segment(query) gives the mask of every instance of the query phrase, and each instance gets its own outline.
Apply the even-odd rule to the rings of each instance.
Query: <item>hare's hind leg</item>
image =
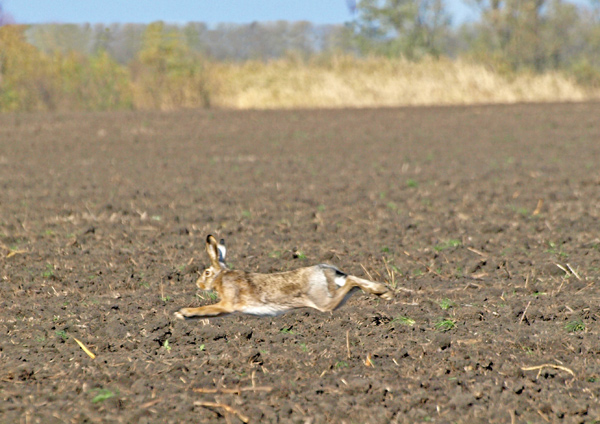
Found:
[[[319,302],[322,304],[317,304],[317,308],[323,312],[330,312],[334,310],[343,305],[346,301],[351,296],[352,292],[358,289],[358,285],[353,281],[347,278],[345,284],[334,291],[332,297],[324,302]]]
[[[381,297],[387,300],[394,298],[391,290],[383,284],[364,279],[359,278],[354,276],[348,276],[346,281],[354,281],[355,285],[359,287],[364,291]]]
[[[210,305],[203,306],[195,308],[183,308],[173,314],[178,318],[183,319],[199,318],[203,318],[214,317],[228,314],[234,312],[233,308],[220,302],[219,303]]]
[[[346,274],[334,267],[326,264],[322,264],[318,266],[322,270],[327,282],[327,290],[332,297],[327,299],[319,298],[319,302],[315,302],[317,309],[324,311],[332,311],[343,305],[355,290],[361,289],[367,293],[374,294],[388,300],[393,298],[392,292],[383,284],[371,281]]]
[[[364,290],[365,292],[374,294],[388,300],[393,298],[392,292],[383,284],[370,281],[347,275],[345,284],[336,290],[332,298],[324,305],[318,308],[323,311],[332,311],[343,305],[351,295],[353,291],[360,289]]]

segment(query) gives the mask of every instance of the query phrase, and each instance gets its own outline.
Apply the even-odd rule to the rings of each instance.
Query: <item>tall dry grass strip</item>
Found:
[[[216,89],[213,93],[213,104],[220,107],[240,109],[318,108],[365,107],[428,105],[454,105],[495,103],[581,101],[600,98],[600,91],[594,91],[578,86],[574,80],[558,72],[540,74],[524,73],[512,75],[502,75],[485,66],[461,60],[439,59],[427,59],[417,62],[400,59],[372,58],[360,59],[347,56],[341,56],[325,59],[315,59],[304,62],[288,58],[269,62],[219,63],[213,64],[213,76]]]

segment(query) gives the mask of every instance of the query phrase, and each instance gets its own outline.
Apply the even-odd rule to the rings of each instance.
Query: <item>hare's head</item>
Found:
[[[215,278],[218,274],[227,269],[225,262],[226,249],[223,238],[219,244],[213,235],[208,235],[206,242],[206,250],[210,259],[211,265],[202,272],[196,283],[201,290],[212,290]]]

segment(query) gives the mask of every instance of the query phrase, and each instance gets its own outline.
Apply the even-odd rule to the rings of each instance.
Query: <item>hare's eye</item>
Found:
[[[209,270],[205,270],[204,274],[207,276],[209,276],[211,273],[211,271]]]

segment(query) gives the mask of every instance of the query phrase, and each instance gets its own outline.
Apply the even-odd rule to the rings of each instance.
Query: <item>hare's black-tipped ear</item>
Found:
[[[226,248],[224,239],[221,239],[217,247],[219,255],[218,254],[218,259],[222,266],[225,267]]]
[[[211,262],[211,266],[219,270],[221,267],[219,259],[219,253],[217,241],[213,235],[209,235],[206,240],[206,250]]]

